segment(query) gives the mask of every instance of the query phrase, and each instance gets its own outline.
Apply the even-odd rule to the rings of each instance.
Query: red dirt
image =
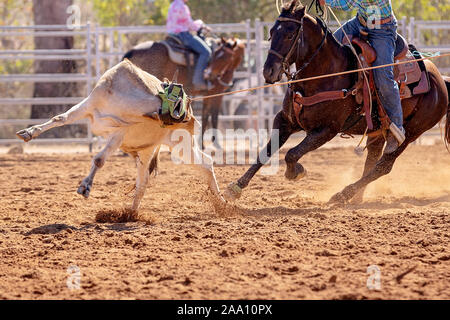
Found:
[[[450,299],[450,216],[450,171],[448,167],[450,156],[443,145],[432,146],[411,146],[396,164],[392,173],[370,186],[364,204],[338,207],[326,205],[329,197],[357,178],[362,171],[363,159],[355,156],[350,148],[322,149],[307,155],[301,160],[309,175],[297,183],[284,180],[284,164],[275,176],[257,175],[228,215],[216,214],[209,203],[205,185],[198,180],[192,167],[173,165],[164,154],[159,177],[151,179],[136,222],[120,223],[131,197],[124,194],[134,182],[136,173],[132,159],[114,155],[97,174],[89,201],[75,193],[79,183],[87,175],[92,154],[56,155],[33,154],[0,156],[0,299],[135,299],[429,299]],[[222,189],[245,172],[248,166],[216,166],[217,177]],[[369,290],[366,285],[369,276],[366,272],[369,265],[377,265],[381,271],[381,290]],[[69,290],[66,283],[69,276],[67,268],[75,264],[81,271],[81,289]]]

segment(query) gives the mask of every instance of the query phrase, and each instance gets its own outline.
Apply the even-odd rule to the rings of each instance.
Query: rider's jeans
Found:
[[[204,71],[207,67],[212,54],[211,50],[203,40],[197,36],[192,35],[190,32],[182,32],[178,34],[178,35],[184,45],[195,52],[199,54],[198,60],[195,69],[193,78],[193,82],[194,86],[197,85],[201,85],[205,83],[204,76]]]
[[[397,33],[397,22],[387,23],[372,29],[362,26],[357,17],[355,17],[343,25],[345,32],[349,35],[358,36],[361,29],[369,33],[368,38],[371,45],[375,50],[377,54],[377,58],[372,65],[376,66],[394,63],[395,44]],[[399,88],[397,83],[394,79],[393,66],[373,70],[375,83],[382,103],[391,121],[395,123],[397,127],[401,128],[403,124],[403,116],[399,92]],[[345,36],[343,31],[340,29],[334,33],[335,38],[342,43]]]

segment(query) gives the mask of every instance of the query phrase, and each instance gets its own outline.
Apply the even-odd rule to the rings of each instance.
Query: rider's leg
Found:
[[[364,28],[356,17],[354,17],[354,18],[348,21],[340,28],[334,33],[335,38],[340,42],[342,43],[345,37],[345,35],[342,29],[344,29],[346,34],[349,36],[355,36],[359,35],[360,31]]]
[[[194,86],[198,89],[206,89],[207,87],[206,82],[204,78],[204,71],[208,65],[212,53],[210,48],[207,45],[200,37],[192,35],[188,32],[183,32],[179,34],[179,35],[185,45],[192,50],[199,54],[198,60],[196,64],[193,78],[193,82]]]
[[[394,79],[394,68],[391,66],[373,70],[375,82],[381,102],[386,111],[386,112],[390,119],[400,130],[404,132],[403,125],[403,115],[399,91],[399,87],[397,83]],[[395,43],[397,35],[396,31],[397,27],[395,23],[388,23],[374,29],[369,29],[369,41],[372,46],[377,52],[377,58],[373,65],[374,66],[378,66],[388,64],[392,64],[394,61]],[[397,149],[398,145],[404,141],[397,141],[393,135],[389,132],[387,143],[385,150],[385,153],[391,153]]]

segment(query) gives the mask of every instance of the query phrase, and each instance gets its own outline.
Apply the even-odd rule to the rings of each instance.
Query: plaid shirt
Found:
[[[358,14],[362,17],[367,21],[368,17],[371,17],[371,19],[379,20],[387,18],[393,15],[392,9],[391,0],[326,0],[326,4],[332,7],[348,11],[354,8],[358,8]]]

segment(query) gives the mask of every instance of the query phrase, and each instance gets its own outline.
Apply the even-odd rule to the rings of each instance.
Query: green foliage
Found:
[[[114,1],[106,0],[88,0],[93,3],[93,8],[95,15],[95,19],[100,25],[105,26],[148,25],[164,24],[166,19],[168,9],[170,5],[170,0],[157,0],[153,1],[143,0],[118,0]]]
[[[394,11],[397,17],[400,18],[404,16],[409,17],[414,17],[419,20],[448,20],[450,12],[450,0],[399,0],[395,1],[392,1]]]

